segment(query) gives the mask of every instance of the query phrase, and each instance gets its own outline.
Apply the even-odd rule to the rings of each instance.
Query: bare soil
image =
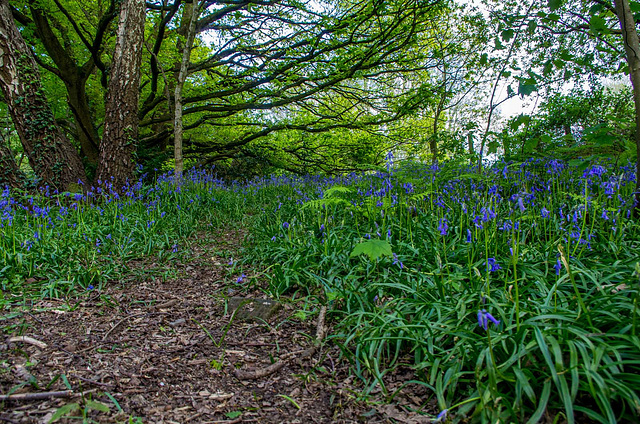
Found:
[[[284,299],[278,312],[267,320],[236,320],[230,312],[228,299],[233,296],[266,297],[257,284],[250,289],[242,288],[229,273],[228,258],[232,251],[238,253],[242,232],[228,230],[214,234],[215,242],[203,239],[193,243],[189,262],[170,264],[175,278],[150,278],[138,277],[111,283],[73,299],[45,299],[29,305],[20,304],[0,312],[0,395],[21,394],[29,396],[37,393],[72,390],[60,398],[29,399],[0,401],[0,423],[46,423],[65,405],[78,404],[80,408],[56,422],[143,423],[354,423],[428,423],[430,419],[413,411],[418,410],[438,413],[419,385],[410,385],[389,404],[362,400],[361,389],[338,349],[327,342],[310,357],[295,357],[315,344],[317,310],[307,305],[307,314],[298,313],[306,305]],[[283,359],[287,365],[272,374],[258,378],[237,378],[236,371],[261,370]],[[395,389],[414,376],[407,368],[389,377],[388,387]],[[160,267],[149,258],[131,266],[141,271]],[[248,280],[260,281],[245,270]],[[15,340],[23,335],[32,339]],[[326,323],[331,334],[331,320]]]

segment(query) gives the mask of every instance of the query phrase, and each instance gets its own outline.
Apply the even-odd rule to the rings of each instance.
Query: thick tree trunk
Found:
[[[31,166],[41,185],[48,184],[60,190],[66,189],[70,185],[86,178],[81,160],[77,152],[56,125],[52,111],[43,93],[39,71],[31,52],[14,22],[7,0],[0,0],[0,85],[15,127]]]
[[[182,118],[183,114],[182,95],[184,84],[188,75],[188,67],[196,30],[196,24],[200,9],[198,0],[193,0],[190,6],[185,4],[184,14],[188,14],[189,17],[186,34],[186,41],[183,50],[183,54],[177,79],[174,95],[175,95],[174,116],[174,147],[175,173],[177,182],[182,174],[184,166],[183,157],[183,122]]]
[[[24,176],[20,170],[19,170],[12,152],[6,144],[4,138],[0,138],[0,190],[5,186],[13,188],[21,188],[25,180]]]
[[[99,183],[111,183],[116,190],[120,190],[127,182],[133,180],[135,163],[134,158],[138,135],[138,107],[140,80],[140,70],[144,37],[145,10],[146,6],[144,0],[123,0],[121,7],[115,49],[111,66],[107,97],[105,108],[105,118],[103,138],[100,147],[99,162],[97,172],[97,179]]]
[[[637,151],[636,168],[636,187],[634,216],[640,219],[640,44],[636,28],[634,16],[630,9],[629,0],[614,0],[615,7],[623,36],[626,58],[629,68],[629,75],[632,82],[636,124],[635,139]]]
[[[79,77],[73,82],[65,83],[68,95],[68,104],[73,114],[76,125],[77,139],[84,155],[89,163],[97,166],[99,155],[99,136],[94,124],[93,118],[90,110],[86,95],[86,84],[87,78]]]

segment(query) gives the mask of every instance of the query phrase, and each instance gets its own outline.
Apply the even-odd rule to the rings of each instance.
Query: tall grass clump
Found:
[[[632,218],[633,167],[601,164],[579,169],[559,160],[504,163],[482,171],[454,162],[429,166],[410,164],[396,168],[389,157],[386,171],[332,178],[310,177],[271,187],[264,212],[254,219],[252,258],[269,266],[271,289],[276,295],[300,291],[317,297],[331,306],[338,325],[332,340],[340,345],[351,362],[355,373],[366,383],[365,393],[379,386],[391,399],[395,393],[387,391],[384,376],[400,365],[410,364],[416,377],[409,383],[425,386],[451,420],[470,417],[475,421],[536,423],[545,416],[569,422],[637,422],[640,415],[639,273],[635,270],[640,258],[640,224]]]

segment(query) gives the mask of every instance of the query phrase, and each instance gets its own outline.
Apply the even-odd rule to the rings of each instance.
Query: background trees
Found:
[[[141,29],[142,15],[139,8],[129,24],[130,10],[140,2],[81,3],[52,0],[30,0],[13,4],[12,13],[40,65],[51,76],[47,88],[59,94],[63,86],[67,105],[59,105],[57,120],[80,151],[90,177],[105,180],[113,177],[117,185],[132,177],[133,161],[129,159],[135,152],[143,162],[156,156],[162,162],[172,155],[167,145],[175,144],[180,169],[180,140],[184,131],[185,155],[201,163],[248,159],[279,165],[289,161],[277,159],[284,153],[290,156],[292,170],[303,170],[307,165],[324,163],[312,154],[321,151],[313,134],[350,129],[362,134],[381,133],[383,126],[411,113],[424,101],[425,93],[395,85],[398,78],[429,66],[423,59],[431,53],[414,47],[431,18],[442,12],[438,3],[409,0],[390,2],[327,2],[306,6],[297,2],[269,1],[200,2],[196,6],[180,1],[149,2],[144,43],[141,30],[122,31],[128,25]],[[132,94],[137,90],[123,83],[137,81],[136,70],[141,70],[140,102]],[[351,167],[365,156],[341,155],[345,167]],[[289,146],[283,150],[279,144],[285,137]],[[134,114],[139,122],[139,133],[136,137]],[[341,154],[339,146],[328,155]]]
[[[613,2],[567,1],[496,2],[488,0],[476,8],[439,1],[396,0],[383,2],[367,0],[325,1],[307,5],[292,1],[231,0],[226,2],[161,0],[145,3],[129,1],[16,0],[9,6],[13,19],[6,21],[22,36],[39,73],[55,123],[67,140],[56,143],[69,152],[78,151],[83,166],[76,166],[76,177],[90,181],[113,179],[117,186],[134,177],[135,162],[150,170],[182,172],[183,164],[215,164],[222,176],[241,177],[282,169],[294,172],[342,172],[380,162],[390,148],[404,157],[435,161],[464,152],[476,160],[497,155],[532,154],[554,144],[533,142],[535,119],[521,118],[518,123],[528,122],[528,132],[502,132],[501,107],[508,98],[537,94],[546,105],[546,98],[572,84],[588,91],[600,79],[628,71],[619,17]],[[628,137],[636,133],[614,130],[616,137]],[[25,148],[31,162],[38,155]],[[121,31],[129,24],[137,30]],[[640,8],[634,1],[629,10]]]

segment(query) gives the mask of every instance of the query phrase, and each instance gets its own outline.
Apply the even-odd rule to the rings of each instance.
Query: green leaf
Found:
[[[324,191],[324,198],[329,198],[337,196],[339,194],[348,194],[352,192],[353,190],[349,188],[342,186],[334,186]]]
[[[521,82],[520,83],[518,89],[518,94],[523,97],[526,96],[530,95],[532,93],[537,90],[537,86],[534,84],[528,84]]]
[[[551,11],[554,11],[560,8],[562,4],[562,0],[548,0],[548,4]]]
[[[479,63],[482,65],[483,65],[487,64],[488,60],[488,55],[487,53],[483,53],[481,56]]]
[[[391,246],[389,242],[385,240],[376,239],[373,239],[357,244],[354,248],[350,255],[352,257],[357,256],[363,254],[367,255],[372,261],[382,256],[392,256],[393,254]]]
[[[232,419],[238,418],[238,417],[242,415],[242,412],[240,411],[232,411],[224,414],[227,418]]]
[[[91,400],[87,400],[84,406],[88,409],[86,410],[91,410],[91,409],[103,412],[108,413],[110,410],[109,406],[104,404],[103,403]]]
[[[591,29],[595,32],[602,33],[609,33],[610,31],[607,25],[605,20],[599,16],[592,16],[589,22],[589,25]]]
[[[550,396],[551,388],[551,381],[547,379],[544,384],[538,405],[537,409],[527,422],[527,424],[534,424],[539,422],[543,415],[546,411],[547,404]]]
[[[58,420],[64,416],[68,414],[76,411],[80,409],[80,407],[78,403],[71,403],[58,408],[49,421],[49,423],[52,423]]]
[[[514,30],[510,29],[508,29],[503,31],[502,30],[501,36],[502,38],[505,42],[509,42],[510,39],[513,38],[514,34]]]

